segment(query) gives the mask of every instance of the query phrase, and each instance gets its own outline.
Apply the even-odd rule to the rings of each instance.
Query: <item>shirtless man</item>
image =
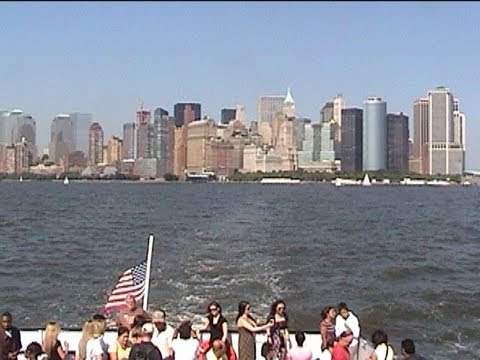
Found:
[[[116,326],[124,326],[131,330],[133,325],[134,320],[136,315],[141,315],[147,318],[149,317],[148,313],[143,310],[142,308],[138,307],[134,295],[127,295],[125,299],[126,309],[119,312],[116,318]]]

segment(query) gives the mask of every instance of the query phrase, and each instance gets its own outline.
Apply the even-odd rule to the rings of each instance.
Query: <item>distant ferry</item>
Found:
[[[205,182],[214,181],[216,180],[216,176],[214,172],[205,172],[205,171],[201,173],[190,172],[186,171],[185,174],[185,180],[191,182]]]
[[[301,182],[300,179],[284,178],[262,178],[260,182],[260,183],[265,184],[297,184]]]

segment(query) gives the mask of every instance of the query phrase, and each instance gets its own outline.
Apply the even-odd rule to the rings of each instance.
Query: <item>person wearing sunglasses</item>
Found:
[[[274,301],[271,307],[270,313],[267,318],[267,322],[273,319],[273,325],[267,329],[267,341],[269,345],[269,357],[280,360],[285,360],[287,356],[287,352],[289,345],[288,318],[286,311],[286,304],[284,300],[279,299]]]
[[[215,340],[220,340],[225,343],[226,343],[228,335],[228,324],[226,318],[222,314],[222,310],[220,305],[217,301],[212,301],[208,307],[208,311],[206,329],[210,335],[210,339],[209,341],[211,346]]]

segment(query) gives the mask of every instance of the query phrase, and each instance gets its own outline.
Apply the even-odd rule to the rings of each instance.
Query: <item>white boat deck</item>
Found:
[[[75,350],[81,337],[81,330],[77,329],[73,330],[62,330],[59,336],[59,341],[63,344],[66,340],[69,344],[69,350],[70,356],[69,360],[73,360]],[[319,333],[310,333],[306,332],[306,340],[303,346],[310,349],[313,355],[313,359],[318,359],[323,360],[324,358],[321,353],[321,338]],[[44,329],[20,329],[21,333],[21,338],[23,347],[22,352],[31,342],[35,341],[41,344],[43,337]],[[267,340],[266,333],[260,333],[256,335],[256,359],[264,359],[261,355],[261,345]],[[109,344],[113,343],[117,336],[116,330],[107,330],[104,336],[105,342]],[[233,346],[238,356],[238,333],[231,331],[231,337]],[[296,344],[294,334],[290,334],[290,339],[293,346]],[[23,354],[19,354],[18,360],[25,360]],[[361,355],[359,360],[362,360],[368,357]],[[370,352],[370,349],[364,351]]]

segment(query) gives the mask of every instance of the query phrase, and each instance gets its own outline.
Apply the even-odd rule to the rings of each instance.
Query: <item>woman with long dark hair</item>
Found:
[[[335,307],[331,306],[326,306],[321,313],[321,321],[319,327],[322,340],[321,348],[323,352],[327,347],[327,340],[336,338],[335,333],[335,323],[336,311]]]
[[[288,320],[288,316],[286,312],[286,304],[284,300],[279,299],[274,301],[271,307],[270,313],[267,318],[267,322],[273,320],[273,325],[267,330],[268,338],[268,342],[270,345],[269,357],[276,358],[280,360],[285,360],[289,344]]]
[[[251,315],[251,305],[246,301],[241,301],[238,306],[238,314],[236,320],[236,324],[239,336],[238,341],[238,356],[239,360],[255,360],[256,353],[255,340],[255,333],[267,330],[269,328],[273,325],[273,320],[266,324],[261,326],[258,325],[258,321]]]

